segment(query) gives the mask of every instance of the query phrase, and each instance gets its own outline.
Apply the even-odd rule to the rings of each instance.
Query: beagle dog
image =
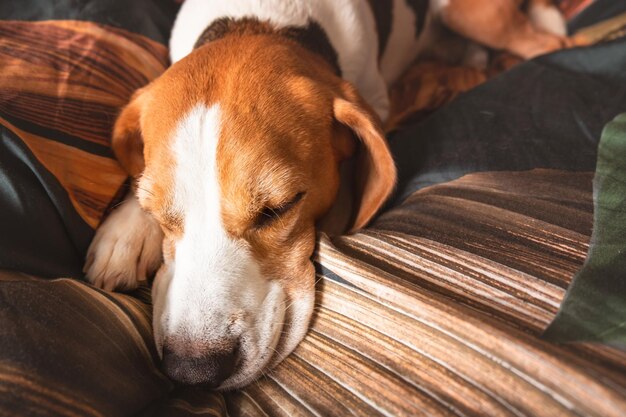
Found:
[[[357,230],[368,224],[391,193],[396,179],[394,163],[380,125],[389,112],[388,88],[418,55],[437,54],[443,33],[454,32],[469,40],[493,49],[504,49],[527,59],[569,45],[562,16],[548,0],[478,0],[188,0],[182,5],[172,33],[170,46],[173,65],[157,79],[136,92],[115,123],[111,144],[119,162],[135,180],[132,194],[102,222],[88,251],[84,272],[91,283],[107,290],[130,290],[156,272],[152,288],[154,337],[166,375],[183,384],[201,384],[222,390],[245,386],[287,356],[305,336],[314,307],[314,266],[311,258],[316,242],[316,223],[335,231]],[[469,60],[466,49],[444,58]],[[480,62],[481,49],[473,47],[470,62]]]

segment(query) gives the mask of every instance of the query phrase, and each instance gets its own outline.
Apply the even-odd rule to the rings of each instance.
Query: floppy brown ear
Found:
[[[355,231],[365,226],[378,211],[393,191],[396,181],[396,168],[381,126],[381,121],[368,104],[359,96],[354,87],[346,83],[342,87],[343,92],[342,97],[335,97],[333,105],[334,116],[337,121],[351,129],[360,140],[362,146],[360,148],[355,176],[355,195],[354,204],[355,214],[350,231]]]
[[[135,91],[130,102],[122,110],[115,123],[112,136],[111,146],[116,157],[128,174],[135,177],[142,173],[144,169],[144,163],[143,150],[144,144],[141,131],[141,113],[146,99],[145,88]]]

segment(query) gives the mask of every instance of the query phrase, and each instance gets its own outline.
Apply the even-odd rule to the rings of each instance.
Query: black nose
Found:
[[[211,349],[210,347],[202,349],[203,353],[198,354],[198,349],[189,348],[189,344],[181,345],[181,343],[164,343],[163,352],[162,369],[169,378],[178,383],[186,385],[202,385],[211,388],[216,388],[233,373],[238,359],[238,351],[236,342],[230,342],[228,343],[220,343],[218,349]]]

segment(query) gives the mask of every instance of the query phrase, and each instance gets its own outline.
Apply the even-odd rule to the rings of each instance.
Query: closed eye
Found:
[[[299,192],[289,201],[276,207],[272,207],[266,206],[261,212],[258,216],[255,222],[255,228],[261,228],[268,225],[278,219],[289,211],[297,205],[297,203],[301,201],[305,194],[305,192]]]

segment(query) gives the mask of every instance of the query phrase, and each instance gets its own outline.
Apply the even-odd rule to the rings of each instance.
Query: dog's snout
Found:
[[[182,349],[177,348],[176,344],[168,343],[164,344],[163,349],[162,369],[169,378],[178,383],[186,385],[202,385],[211,388],[216,388],[225,380],[233,374],[238,361],[238,344],[235,340],[213,344],[218,347],[207,346],[198,353],[198,349],[190,349],[184,345]],[[197,352],[188,353],[195,350]]]

